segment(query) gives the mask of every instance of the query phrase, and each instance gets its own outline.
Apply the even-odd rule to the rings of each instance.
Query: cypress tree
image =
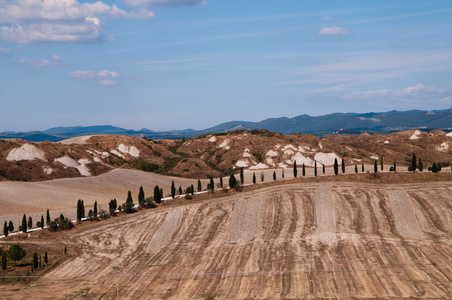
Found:
[[[305,165],[303,162],[302,169],[302,176],[304,177],[306,174]]]
[[[416,164],[416,156],[414,152],[412,156],[411,170],[414,172],[415,172],[417,167]]]
[[[28,218],[28,223],[27,224],[29,229],[30,227],[30,230],[33,226],[32,218],[30,215]]]
[[[67,253],[67,247],[65,245],[64,251],[64,255],[68,254]]]
[[[256,179],[255,172],[253,172],[253,184],[256,184]]]
[[[293,173],[295,179],[297,176],[297,168],[296,159],[293,164]]]
[[[342,173],[345,173],[345,161],[346,160],[342,159],[341,167],[342,171]]]
[[[175,198],[176,190],[175,186],[174,181],[172,181],[171,188],[171,197],[174,199]]]
[[[223,188],[223,180],[221,175],[220,178],[220,188]]]
[[[46,224],[49,224],[51,221],[49,210],[50,209],[47,209],[46,218]]]
[[[191,193],[193,196],[194,192],[194,187],[192,183],[191,188]]]
[[[180,196],[181,194],[182,196],[183,191],[181,186],[180,185],[178,191]]]
[[[365,170],[364,163],[362,163],[362,172],[363,174]]]
[[[85,213],[84,200],[81,200],[81,214],[82,218],[85,218]]]
[[[8,228],[9,232],[13,232],[14,230],[14,226],[12,221],[9,221],[8,226]]]
[[[214,191],[214,181],[212,176],[210,179],[210,190],[213,191]]]
[[[355,172],[357,175],[358,172],[358,168],[356,163],[355,165]]]
[[[393,171],[396,172],[396,163],[394,160],[393,167]]]
[[[158,185],[156,185],[154,189],[154,201],[157,203],[161,203],[161,198],[160,189]]]
[[[261,182],[264,182],[264,174],[265,173],[261,172]]]
[[[229,184],[230,188],[235,188],[237,183],[236,184],[236,179],[233,173],[230,176],[229,180]]]
[[[42,230],[44,227],[44,218],[42,214],[41,219],[41,226],[40,226]]]
[[[27,221],[25,213],[23,216],[22,223],[22,230],[25,234],[27,231]]]
[[[282,170],[282,175],[281,175],[284,180],[285,175],[284,172],[284,167]]]
[[[47,251],[45,251],[44,258],[45,265],[47,266],[48,262],[48,256]]]
[[[316,178],[317,174],[317,163],[315,160],[314,169],[314,175]]]
[[[36,252],[33,254],[33,266],[35,270],[38,268],[39,261],[38,260],[38,256]]]
[[[197,191],[200,192],[202,191],[202,187],[200,179],[198,179]]]
[[[94,218],[97,219],[98,215],[98,212],[97,199],[94,204],[94,208],[93,210],[94,214]]]
[[[419,158],[418,168],[421,173],[423,170],[423,163],[421,158]]]
[[[322,173],[325,174],[325,164],[322,164]]]
[[[4,225],[3,234],[6,238],[7,237],[9,232],[8,230],[7,221],[5,221]]]
[[[242,186],[244,183],[244,178],[243,167],[241,167],[240,170],[240,180]]]
[[[140,186],[138,197],[138,201],[140,206],[142,207],[144,205],[145,199],[145,194],[142,186]]]
[[[378,171],[377,162],[375,159],[374,164],[374,173],[377,173]]]
[[[385,170],[384,169],[383,158],[383,156],[380,157],[381,171]]]
[[[338,175],[338,165],[337,158],[335,158],[334,163],[334,174],[337,175]]]
[[[275,182],[276,178],[276,173],[274,170],[273,175],[273,179]]]
[[[3,251],[2,256],[2,270],[5,271],[6,271],[7,267],[7,264],[6,251]]]

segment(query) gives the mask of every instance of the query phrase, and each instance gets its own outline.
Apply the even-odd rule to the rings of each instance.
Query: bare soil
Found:
[[[91,225],[83,225],[57,236],[75,254],[43,277],[29,283],[19,283],[3,286],[0,292],[1,299],[53,299],[57,298],[78,299],[186,299],[203,299],[211,295],[219,299],[280,299],[319,298],[404,299],[421,298],[426,299],[449,298],[452,293],[452,188],[451,181],[402,184],[393,184],[332,181],[285,184],[239,193],[217,199],[160,206],[159,208],[113,218]]]

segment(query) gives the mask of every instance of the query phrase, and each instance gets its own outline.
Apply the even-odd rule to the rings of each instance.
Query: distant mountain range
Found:
[[[452,107],[451,109],[430,111],[416,110],[358,114],[359,113],[337,113],[314,117],[307,115],[302,115],[292,118],[283,117],[277,118],[271,118],[258,122],[236,121],[226,122],[210,128],[198,131],[191,129],[168,131],[154,131],[144,128],[138,131],[115,127],[110,125],[90,126],[57,127],[42,131],[18,132],[6,132],[0,133],[0,138],[8,139],[15,138],[38,142],[43,141],[58,141],[78,136],[103,134],[137,136],[155,139],[175,139],[188,138],[211,133],[216,133],[244,129],[248,130],[257,129],[263,129],[284,134],[299,133],[305,133],[323,137],[333,134],[359,134],[364,132],[371,133],[388,133],[401,130],[416,129],[426,130],[439,129],[448,131],[452,130]]]

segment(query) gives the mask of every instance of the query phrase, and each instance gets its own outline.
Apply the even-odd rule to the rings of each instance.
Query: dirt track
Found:
[[[19,284],[3,287],[0,293],[1,298],[36,298],[44,299],[67,298],[116,299],[117,291],[120,299],[203,299],[209,295],[216,295],[218,299],[284,299],[332,297],[339,298],[448,298],[452,293],[452,270],[444,267],[452,267],[452,186],[448,183],[392,185],[333,183],[295,184],[263,189],[216,200],[173,207],[165,207],[119,218],[113,218],[95,225],[80,227],[68,232],[64,240],[70,249],[81,249],[79,254],[42,278],[28,285]]]

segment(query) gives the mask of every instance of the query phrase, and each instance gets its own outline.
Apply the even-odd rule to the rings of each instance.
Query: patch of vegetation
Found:
[[[262,157],[261,153],[255,152],[253,152],[252,155],[255,156],[259,163],[260,161],[260,164],[263,160],[262,161]]]
[[[162,171],[165,173],[166,173],[173,168],[180,162],[182,158],[180,157],[172,157],[174,158],[169,158],[165,159],[165,160],[162,167]]]
[[[139,160],[135,162],[133,166],[137,169],[148,172],[161,173],[162,171],[161,167],[157,165],[156,164],[141,160]]]

